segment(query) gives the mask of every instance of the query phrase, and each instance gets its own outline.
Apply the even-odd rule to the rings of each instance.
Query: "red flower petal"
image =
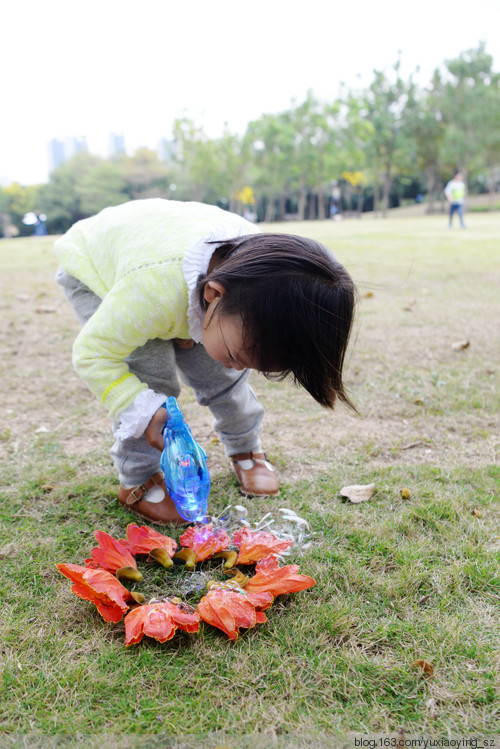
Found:
[[[292,546],[294,540],[280,540],[270,532],[264,531],[252,531],[247,528],[243,528],[236,531],[233,535],[233,541],[239,548],[239,552],[236,564],[249,564],[254,563],[274,553],[280,554]]]
[[[247,593],[247,600],[249,600],[256,609],[258,611],[262,611],[270,607],[274,601],[274,597],[270,591],[264,590],[259,592]]]
[[[171,602],[157,602],[139,607],[128,613],[124,620],[126,637],[125,644],[129,645],[139,643],[144,635],[154,638],[163,643],[172,638],[178,628],[190,632],[197,632],[199,628],[199,617],[196,612],[190,613],[185,612]]]
[[[172,539],[147,526],[140,526],[132,523],[127,526],[127,539],[120,539],[120,543],[127,548],[131,554],[147,554],[155,548],[167,549],[168,555],[172,557],[177,547],[177,543]]]
[[[245,594],[232,590],[220,588],[212,588],[206,596],[202,598],[198,605],[198,612],[204,621],[224,631],[231,640],[235,641],[238,636],[238,628],[243,627],[247,628],[255,626],[258,622],[266,621],[266,616],[262,613],[256,611],[255,607]]]
[[[122,543],[105,532],[95,530],[94,534],[98,542],[99,546],[94,548],[91,553],[92,559],[102,567],[110,572],[114,573],[119,569],[123,567],[131,567],[137,569],[134,557]]]
[[[109,622],[120,622],[128,608],[126,601],[133,600],[129,591],[109,572],[103,569],[91,569],[72,564],[58,564],[57,569],[75,584],[70,588],[74,594],[83,599],[94,603],[102,617]]]
[[[280,568],[276,556],[270,556],[259,563],[256,567],[256,574],[248,582],[245,587],[245,592],[251,594],[266,591],[270,593],[275,597],[282,594],[300,591],[313,586],[315,583],[314,579],[305,575],[298,574],[299,567],[294,564],[284,566]]]
[[[213,530],[213,524],[191,526],[180,536],[179,541],[183,547],[192,549],[196,554],[198,562],[205,560],[217,553],[226,549],[230,544],[230,538],[225,530],[219,529]]]
[[[231,640],[236,641],[238,634],[238,627],[235,618],[229,609],[225,608],[220,600],[209,594],[201,599],[198,605],[198,611],[202,619],[206,622],[226,633]]]

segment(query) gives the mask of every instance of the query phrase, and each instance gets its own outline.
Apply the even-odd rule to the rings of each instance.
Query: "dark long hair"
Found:
[[[217,250],[218,261],[213,270],[199,279],[198,288],[200,303],[205,309],[204,288],[207,282],[216,281],[223,285],[225,292],[217,306],[218,314],[238,314],[242,315],[244,343],[258,364],[259,370],[272,379],[283,379],[289,375],[309,392],[320,405],[332,408],[337,398],[354,408],[345,391],[342,377],[345,355],[352,326],[356,294],[354,283],[345,268],[337,262],[324,246],[313,240],[289,234],[260,233],[225,241]]]

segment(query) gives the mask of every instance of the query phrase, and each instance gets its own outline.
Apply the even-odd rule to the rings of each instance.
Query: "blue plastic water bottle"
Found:
[[[203,520],[207,512],[207,500],[210,490],[210,477],[207,465],[206,454],[193,437],[190,428],[186,423],[176,401],[175,397],[168,397],[164,406],[168,413],[168,419],[163,432],[164,440],[164,449],[161,456],[160,464],[165,476],[165,483],[179,513],[186,520],[194,522]]]

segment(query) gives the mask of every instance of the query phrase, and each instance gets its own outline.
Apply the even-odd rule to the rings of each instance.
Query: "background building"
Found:
[[[86,136],[78,136],[76,137],[67,137],[63,139],[52,139],[48,144],[48,150],[49,172],[53,171],[66,161],[71,158],[77,153],[88,151]]]
[[[108,151],[110,157],[125,154],[126,150],[125,145],[125,139],[123,133],[109,133],[108,138]]]

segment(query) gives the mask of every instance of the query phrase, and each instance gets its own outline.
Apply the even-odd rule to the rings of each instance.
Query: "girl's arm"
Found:
[[[150,340],[157,338],[165,340],[176,338],[189,339],[186,316],[187,298],[182,278],[175,278],[182,272],[169,265],[167,270],[159,267],[128,275],[110,290],[95,313],[83,327],[73,346],[73,362],[76,370],[94,394],[101,400],[113,419],[119,419],[121,414],[133,404],[141,393],[148,391],[148,385],[142,382],[131,372],[125,360],[127,356]],[[156,401],[154,409],[150,403],[151,413],[155,413],[159,406]]]

